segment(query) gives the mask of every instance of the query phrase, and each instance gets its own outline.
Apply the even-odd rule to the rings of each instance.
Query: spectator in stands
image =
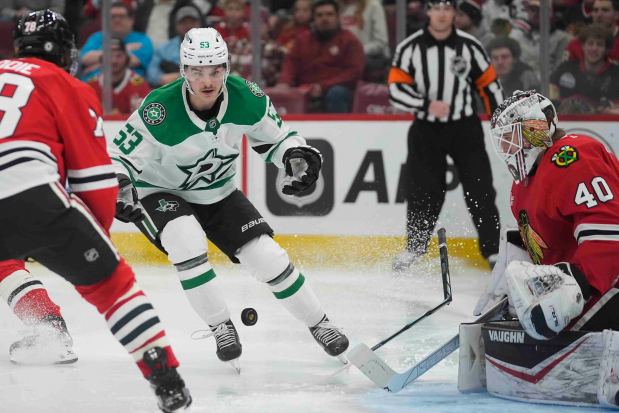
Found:
[[[133,22],[133,13],[130,7],[120,1],[113,3],[110,7],[110,28],[112,37],[116,37],[122,39],[130,56],[130,67],[143,77],[152,57],[153,49],[151,41],[144,33],[136,32],[132,30]],[[100,31],[91,35],[86,42],[83,47],[80,54],[80,62],[82,66],[81,80],[86,80],[99,73],[101,64],[103,51],[102,49],[103,33]]]
[[[482,19],[482,7],[477,0],[461,0],[458,5],[456,14],[455,23],[455,27],[475,37],[486,47],[492,38],[492,34],[488,29],[481,25]]]
[[[379,0],[339,0],[340,10],[340,19],[341,27],[348,30],[357,36],[363,46],[366,57],[366,62],[376,56],[386,58],[390,57],[385,12],[381,3]]]
[[[583,47],[584,58],[582,62],[572,60],[564,62],[550,77],[550,98],[560,103],[557,111],[565,113],[619,113],[617,109],[619,105],[619,67],[610,62],[607,55],[611,34],[607,27],[599,24],[593,24],[584,28],[578,37]]]
[[[509,21],[511,17],[509,7],[511,0],[487,0],[483,3],[483,7],[482,20],[481,25],[488,30],[491,30],[495,20],[499,19]]]
[[[5,20],[12,20],[17,21],[23,16],[33,11],[45,9],[50,9],[59,13],[64,13],[65,5],[65,0],[0,0],[0,19]]]
[[[353,33],[340,27],[338,14],[339,8],[336,0],[317,0],[312,6],[313,24],[312,31],[300,34],[290,52],[285,58],[278,88],[285,90],[291,86],[297,86],[309,95],[311,104],[317,104],[314,110],[335,113],[341,113],[350,112],[355,87],[362,74],[365,61],[363,46]]]
[[[312,17],[311,0],[296,0],[293,7],[292,14],[292,19],[286,24],[275,35],[276,41],[286,52],[290,51],[296,37],[303,32],[309,32]]]
[[[493,66],[503,88],[503,92],[504,96],[511,96],[515,90],[524,90],[539,89],[540,85],[540,81],[535,71],[527,64],[520,60],[521,51],[517,42],[509,37],[496,37],[489,42],[487,49]]]
[[[610,60],[619,63],[619,0],[595,0],[592,7],[591,15],[594,24],[600,24],[612,30],[611,34],[613,39],[610,46],[608,56]],[[584,55],[582,44],[577,37],[568,44],[569,60],[583,61]]]
[[[173,8],[175,4],[175,0],[143,0],[139,2],[135,12],[135,16],[133,28],[136,31],[145,33],[149,38],[155,48],[169,40],[170,26],[174,24],[171,18]]]
[[[385,12],[382,5],[379,0],[338,0],[340,5],[340,19],[341,27],[350,31],[357,36],[364,48],[365,56],[365,68],[363,76],[363,80],[372,82],[383,83],[387,76],[387,72],[390,66],[390,53]]]
[[[250,37],[250,28],[246,18],[245,4],[244,0],[224,0],[222,5],[224,12],[223,20],[218,23],[215,28],[221,35],[227,44],[230,58],[230,72],[245,77],[250,77],[252,66],[252,57]]]
[[[512,20],[513,29],[509,36],[518,42],[522,51],[522,61],[526,62],[531,65],[534,70],[540,71],[540,34],[539,30],[540,10],[540,0],[525,0],[521,2],[524,6],[524,16],[517,11],[516,18]],[[567,45],[572,38],[565,31],[557,29],[551,28],[549,41],[550,67],[552,71],[562,62]]]
[[[138,108],[142,100],[151,90],[144,78],[139,75],[129,68],[130,56],[127,51],[124,42],[119,38],[112,38],[110,42],[111,56],[111,71],[113,92],[112,101],[112,114],[130,114]],[[103,76],[100,74],[89,79],[89,83],[101,98],[102,90]]]
[[[198,8],[194,5],[188,5],[179,9],[175,14],[175,20],[176,36],[156,49],[147,71],[147,78],[150,84],[154,87],[158,87],[176,80],[180,75],[179,71],[180,57],[179,52],[180,48],[180,44],[185,35],[190,29],[195,28],[202,27],[202,17]]]

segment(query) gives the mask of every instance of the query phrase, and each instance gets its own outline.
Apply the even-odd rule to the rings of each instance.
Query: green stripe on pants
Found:
[[[200,286],[210,281],[215,278],[215,273],[213,269],[211,269],[205,273],[190,279],[181,281],[181,284],[184,290],[189,290]]]
[[[282,291],[273,293],[277,299],[284,299],[289,297],[296,293],[302,286],[304,283],[305,277],[300,273],[299,272],[299,276],[295,282],[287,288]]]

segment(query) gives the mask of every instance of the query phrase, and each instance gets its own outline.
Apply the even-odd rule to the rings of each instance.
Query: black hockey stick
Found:
[[[438,231],[438,241],[441,271],[442,280],[443,286],[444,300],[439,304],[416,319],[410,322],[390,336],[370,348],[374,351],[381,347],[405,331],[409,329],[444,306],[450,304],[452,300],[452,290],[449,270],[448,253],[446,239],[446,232],[444,228],[440,228]]]
[[[404,373],[399,373],[394,370],[371,350],[368,346],[362,343],[350,350],[347,355],[350,362],[358,368],[363,374],[380,387],[391,392],[397,392],[418,378],[453,352],[459,348],[459,334],[456,334],[443,345],[419,362],[408,369]],[[503,313],[507,305],[507,299],[506,297],[497,303],[489,310],[477,319],[474,323],[481,323],[491,321],[499,318]]]

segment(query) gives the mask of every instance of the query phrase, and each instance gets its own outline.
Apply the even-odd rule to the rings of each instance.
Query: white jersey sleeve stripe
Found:
[[[105,174],[114,174],[114,169],[111,164],[109,165],[103,165],[86,168],[80,169],[67,169],[67,176],[70,178],[83,178],[88,177]]]
[[[578,244],[580,244],[585,241],[619,241],[619,225],[611,224],[579,224],[574,231],[574,236]]]

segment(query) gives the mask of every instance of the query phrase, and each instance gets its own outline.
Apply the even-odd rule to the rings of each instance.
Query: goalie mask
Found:
[[[223,91],[227,77],[230,71],[227,46],[219,32],[213,28],[195,28],[188,31],[185,35],[180,47],[180,72],[184,79],[188,90],[193,94],[195,94],[190,85],[191,76],[187,71],[187,66],[214,66],[225,65],[225,71],[222,90],[219,93]]]
[[[516,182],[523,181],[531,172],[539,156],[553,143],[552,138],[556,129],[556,125],[558,121],[556,111],[551,101],[534,90],[528,91],[515,91],[513,95],[505,100],[495,111],[490,121],[492,140],[497,153],[503,159]]]
[[[14,32],[14,44],[16,57],[35,57],[52,62],[73,75],[77,72],[78,65],[77,58],[78,54],[76,49],[74,36],[67,22],[62,15],[49,9],[31,12],[23,16],[18,22]]]

